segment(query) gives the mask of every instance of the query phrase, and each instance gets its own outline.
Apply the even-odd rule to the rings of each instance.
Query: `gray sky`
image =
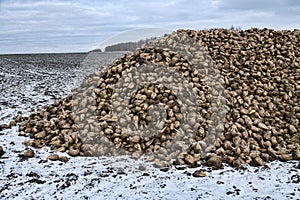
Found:
[[[231,25],[240,26],[243,30],[252,27],[280,29],[291,29],[300,28],[300,1],[296,0],[200,0],[170,0],[166,1],[160,0],[145,1],[141,0],[81,0],[77,1],[45,0],[36,1],[30,0],[0,0],[0,54],[9,53],[66,52],[71,52],[88,51],[97,47],[102,47],[104,42],[108,43],[119,38],[118,34],[135,37],[135,39],[137,34],[148,36],[145,32],[147,32],[158,35],[165,30],[161,29],[175,30],[180,28],[189,29],[197,29],[223,27],[229,29]]]

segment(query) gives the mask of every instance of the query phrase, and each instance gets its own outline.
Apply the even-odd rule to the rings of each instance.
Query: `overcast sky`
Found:
[[[0,54],[9,53],[66,52],[71,52],[88,51],[94,48],[99,47],[107,40],[112,41],[120,37],[116,36],[130,30],[127,34],[133,36],[137,33],[143,34],[148,31],[154,34],[158,34],[166,29],[171,30],[175,30],[181,28],[199,29],[221,27],[228,28],[232,25],[239,26],[243,29],[252,27],[280,29],[291,29],[300,28],[300,0],[197,0],[153,0],[149,1],[137,0],[93,0],[87,1],[83,0],[75,1],[48,0],[34,1],[21,0],[17,1],[11,0],[0,0]],[[142,28],[151,28],[146,30]]]

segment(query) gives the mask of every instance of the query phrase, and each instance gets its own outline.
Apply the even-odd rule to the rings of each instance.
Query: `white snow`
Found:
[[[26,138],[18,136],[17,127],[0,132],[0,145],[5,149],[5,154],[0,159],[0,199],[200,199],[204,198],[209,199],[300,199],[300,161],[295,161],[283,163],[279,161],[268,163],[270,169],[243,166],[247,169],[235,169],[225,165],[224,169],[218,170],[212,170],[206,167],[179,170],[174,167],[166,172],[160,171],[151,165],[140,160],[135,160],[125,157],[71,157],[67,163],[56,161],[47,161],[47,156],[54,152],[47,147],[40,149],[34,149],[36,157],[23,160],[18,156],[26,148],[22,143]],[[23,104],[12,94],[1,92],[0,101],[8,102],[14,99],[16,107],[2,106],[0,112],[0,124],[9,122],[19,109],[25,111],[29,108],[36,108],[54,101],[48,96],[32,91],[29,82],[20,93],[31,101]],[[191,175],[194,171],[202,168],[208,176],[197,179]],[[70,77],[69,82],[63,82],[59,88],[69,92],[72,87],[66,85],[74,80]],[[139,170],[139,165],[145,165],[147,169],[143,171]],[[51,82],[44,82],[46,86],[52,86]],[[55,76],[50,79],[55,81]],[[77,73],[78,69],[73,69]],[[32,93],[36,94],[33,98]],[[66,93],[58,93],[62,95]]]

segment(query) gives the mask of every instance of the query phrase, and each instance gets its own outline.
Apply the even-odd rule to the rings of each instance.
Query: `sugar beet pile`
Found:
[[[284,161],[300,159],[300,98],[300,31],[277,31],[269,29],[252,29],[237,32],[237,31],[221,29],[196,31],[192,30],[180,30],[155,41],[148,46],[125,55],[111,64],[106,68],[98,71],[86,78],[78,88],[69,96],[32,114],[19,124],[19,135],[31,137],[23,143],[37,148],[48,146],[60,152],[67,152],[72,156],[109,155],[131,154],[135,158],[154,152],[147,159],[155,162],[157,166],[162,167],[168,162],[172,164],[194,166],[201,162],[217,168],[225,162],[233,166],[238,166],[244,163],[257,166],[263,165],[267,162],[278,159]],[[193,110],[189,103],[180,101],[178,95],[168,87],[158,83],[149,83],[135,89],[134,85],[145,70],[150,73],[163,74],[164,68],[172,70],[188,81],[189,88],[181,88],[179,81],[177,91],[184,93],[186,89],[191,89],[196,96],[198,111]],[[222,85],[223,89],[216,92],[216,96],[224,97],[220,103],[224,103],[226,112],[221,120],[223,125],[219,127],[214,120],[212,107],[214,95],[207,86],[209,81],[205,78],[205,73],[210,73],[217,78],[215,82]],[[190,39],[203,47],[202,54],[195,58],[182,57],[171,49],[157,47],[171,47],[179,44],[190,44]],[[213,64],[212,70],[217,70],[222,79],[212,72],[205,70],[198,70],[192,65],[191,59],[198,59],[199,63]],[[152,126],[158,132],[150,134],[143,133],[146,127],[157,118],[164,117],[164,124],[158,123]],[[159,103],[166,112],[164,116],[155,115],[155,106]],[[216,133],[221,130],[220,134],[215,134],[211,145],[205,144],[205,138],[213,137],[207,133]],[[182,152],[182,140],[190,142],[189,146]],[[181,120],[190,113],[189,120],[185,122]],[[122,107],[126,98],[128,99],[128,107]],[[198,48],[191,47],[189,51],[198,51]],[[139,130],[140,134],[133,134],[133,130]],[[149,109],[154,110],[152,115],[148,114]],[[207,59],[206,51],[212,60]],[[140,70],[147,63],[147,68]],[[205,157],[200,153],[206,151]],[[21,120],[16,116],[16,122]],[[177,81],[170,80],[171,84]],[[127,108],[128,114],[124,115]],[[170,77],[164,77],[165,81]],[[118,115],[114,113],[123,113]]]

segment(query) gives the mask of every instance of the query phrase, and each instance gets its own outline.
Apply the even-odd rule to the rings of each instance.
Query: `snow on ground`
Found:
[[[300,161],[295,161],[283,163],[279,161],[269,163],[269,169],[244,166],[238,169],[227,166],[220,170],[212,170],[206,167],[201,167],[189,169],[184,167],[176,169],[174,166],[166,172],[160,171],[151,165],[140,160],[133,160],[127,157],[72,157],[68,162],[50,161],[46,159],[53,152],[47,147],[35,150],[35,158],[24,159],[17,156],[27,148],[22,143],[26,138],[18,136],[17,127],[13,127],[0,132],[0,145],[5,149],[5,154],[0,159],[0,199],[140,199],[273,199],[300,199]],[[0,124],[9,122],[18,111],[28,114],[31,109],[36,109],[68,94],[74,86],[80,82],[84,70],[81,66],[71,67],[83,59],[85,55],[50,55],[36,56],[32,55],[22,56],[0,56],[0,76],[1,80],[0,95]],[[120,54],[99,53],[100,62],[105,65]],[[200,169],[204,170],[207,176],[199,178],[193,177],[192,172]],[[48,88],[48,93],[43,92]]]

